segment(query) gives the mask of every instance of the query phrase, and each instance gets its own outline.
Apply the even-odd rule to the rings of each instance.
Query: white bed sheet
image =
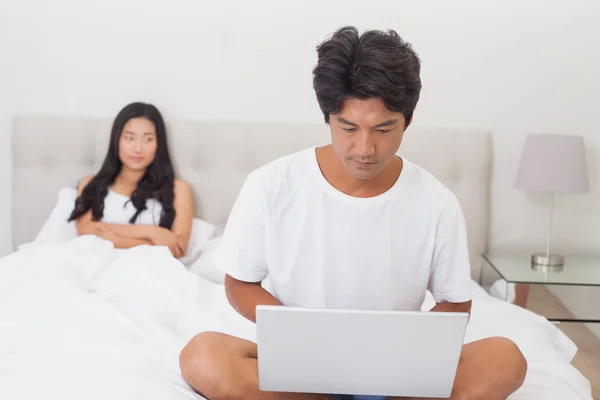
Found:
[[[0,398],[13,400],[54,399],[68,400],[91,399],[201,399],[181,378],[178,362],[179,351],[195,333],[205,330],[216,330],[255,340],[254,326],[237,314],[228,304],[222,287],[191,273],[164,248],[145,246],[127,250],[115,250],[110,243],[92,236],[85,236],[61,244],[27,247],[0,260]],[[465,342],[496,335],[508,336],[519,345],[529,362],[529,372],[524,386],[510,400],[592,399],[589,382],[569,363],[577,348],[547,320],[527,311],[494,299],[474,284],[475,295],[472,315]],[[431,307],[429,296],[423,308]]]

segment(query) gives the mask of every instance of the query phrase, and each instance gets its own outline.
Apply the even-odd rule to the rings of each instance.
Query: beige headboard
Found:
[[[179,121],[168,121],[171,153],[178,175],[192,186],[195,197],[197,216],[220,226],[225,222],[242,183],[249,171],[275,158],[312,145],[326,143],[329,139],[327,126],[323,124],[262,123]],[[17,115],[14,120],[12,141],[13,145],[13,241],[15,246],[32,240],[53,208],[60,187],[75,187],[81,178],[96,171],[105,157],[112,119],[74,116]],[[431,171],[456,194],[462,205],[467,221],[473,273],[473,279],[478,278],[481,255],[487,246],[492,150],[491,133],[484,131],[410,127],[407,132],[399,154]]]

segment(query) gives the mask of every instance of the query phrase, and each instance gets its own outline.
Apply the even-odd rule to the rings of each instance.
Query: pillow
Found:
[[[225,273],[218,269],[213,262],[213,255],[215,250],[219,244],[222,236],[214,236],[203,249],[198,259],[190,266],[189,271],[198,275],[210,281],[219,284],[224,284]]]
[[[41,245],[61,243],[77,237],[77,232],[75,222],[66,222],[73,209],[77,196],[77,190],[73,188],[61,188],[57,197],[57,201],[53,209],[41,229],[36,236],[32,243]]]
[[[513,283],[508,284],[502,279],[498,279],[491,285],[489,289],[489,293],[491,296],[509,303],[513,303],[515,299],[516,295],[516,290],[515,292],[516,285]]]
[[[186,255],[178,259],[186,266],[189,267],[199,258],[204,248],[215,235],[216,233],[216,227],[208,222],[198,218],[194,218],[192,224],[192,228],[186,252]]]

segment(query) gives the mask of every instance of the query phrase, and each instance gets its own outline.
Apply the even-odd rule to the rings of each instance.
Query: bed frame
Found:
[[[324,124],[189,121],[177,120],[168,122],[170,150],[178,176],[187,181],[193,189],[197,216],[219,226],[223,226],[244,179],[251,170],[273,159],[309,146],[329,142],[328,127]],[[40,229],[56,202],[59,189],[63,187],[76,187],[81,178],[99,169],[106,151],[112,119],[81,116],[57,116],[29,114],[15,116],[13,127],[12,233],[14,246],[31,241]],[[399,154],[429,170],[456,194],[462,206],[467,222],[473,280],[479,279],[482,253],[487,249],[490,206],[490,190],[492,155],[492,137],[489,131],[445,128],[427,128],[412,126],[406,133]]]

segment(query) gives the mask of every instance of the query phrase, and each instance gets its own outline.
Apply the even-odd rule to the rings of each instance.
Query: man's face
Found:
[[[395,156],[400,146],[405,128],[405,119],[404,114],[390,111],[386,108],[382,100],[375,98],[365,100],[349,99],[345,101],[342,109],[339,113],[330,115],[330,124],[333,148],[347,171],[354,178],[363,180],[375,178]]]

